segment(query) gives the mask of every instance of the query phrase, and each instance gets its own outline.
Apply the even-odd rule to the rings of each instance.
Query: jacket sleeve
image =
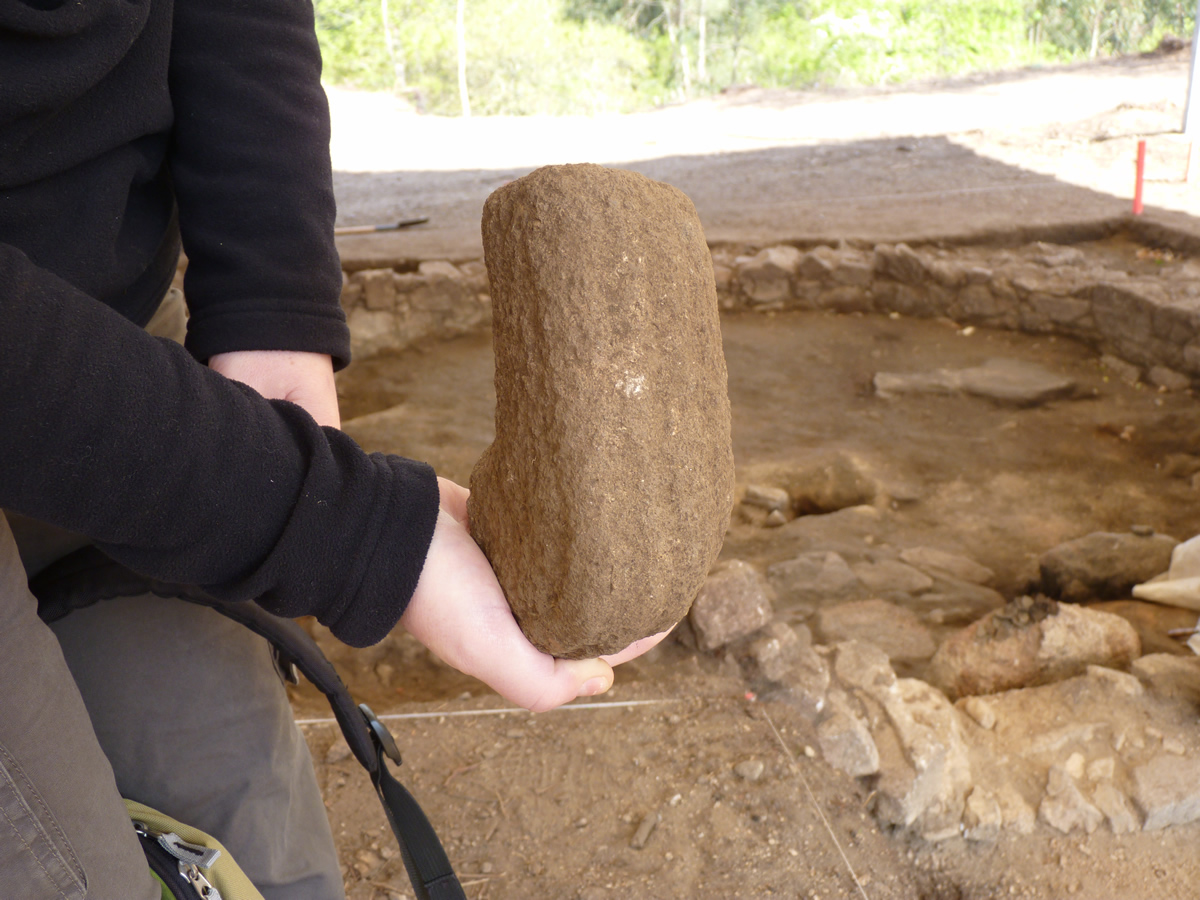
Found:
[[[256,598],[267,609],[283,616],[314,615],[346,643],[363,647],[381,639],[396,624],[417,584],[438,511],[438,485],[430,467],[394,456],[364,453],[339,430],[318,427],[303,409],[283,401],[272,401],[199,365],[182,347],[150,336],[104,305],[36,266],[17,249],[0,243],[0,506],[91,537],[105,552],[132,569],[162,580],[201,585],[219,598],[234,601]]]
[[[321,64],[310,0],[175,0],[169,83],[175,119],[170,156],[184,247],[190,261],[184,286],[191,314],[187,347],[202,361],[219,352],[258,349],[304,350],[331,354],[338,369],[349,361],[349,335],[339,302],[341,272],[333,236],[335,212],[330,158],[328,102],[320,83]]]

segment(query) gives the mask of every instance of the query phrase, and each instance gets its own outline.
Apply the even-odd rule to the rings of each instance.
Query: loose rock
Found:
[[[868,590],[877,593],[893,591],[903,593],[919,593],[933,587],[934,583],[932,578],[915,568],[895,560],[882,560],[874,562],[863,562],[852,566],[853,572]]]
[[[855,710],[844,695],[836,694],[830,696],[830,713],[817,727],[818,741],[824,759],[832,766],[852,776],[864,776],[877,773],[880,762],[879,753],[867,724],[860,713]]]
[[[925,373],[876,373],[873,384],[879,397],[887,399],[913,393],[928,394],[950,394],[963,393],[987,399],[1001,405],[1019,407],[1032,407],[1057,399],[1071,396],[1075,390],[1074,382],[1034,364],[1018,360],[993,359],[978,367],[958,370],[940,369]]]
[[[842,599],[860,596],[863,589],[857,577],[840,554],[830,551],[818,551],[799,555],[793,559],[768,566],[766,576],[781,602],[786,602],[790,606],[810,604],[815,606]]]
[[[1145,817],[1143,829],[1149,831],[1169,826],[1186,824],[1200,818],[1200,758],[1182,759],[1177,756],[1158,756],[1133,771],[1135,802]]]
[[[822,609],[817,613],[816,624],[818,635],[825,642],[861,641],[871,643],[883,650],[891,661],[912,662],[930,659],[937,647],[929,631],[911,611],[880,599],[873,599],[846,603]]]
[[[773,616],[765,578],[752,566],[740,560],[735,560],[718,567],[706,580],[698,593],[688,618],[701,650],[714,650],[738,638],[746,636],[768,624]]]
[[[756,759],[742,760],[734,766],[734,773],[741,779],[752,782],[757,782],[762,778],[765,772],[765,764],[760,760]]]
[[[804,626],[795,629],[782,622],[772,622],[764,628],[762,636],[752,641],[748,649],[748,655],[751,662],[754,676],[770,681],[783,681],[804,650],[811,648],[811,632]]]
[[[899,554],[901,561],[934,577],[947,577],[960,581],[980,585],[986,584],[995,577],[992,570],[967,557],[929,547],[906,548]]]
[[[1140,644],[1134,629],[1120,617],[1080,607],[1025,597],[1017,600],[951,636],[938,649],[931,663],[930,680],[954,697],[985,694],[1054,682],[1086,671],[1089,663],[1117,669],[1127,667],[1140,653]]]
[[[484,206],[483,237],[493,305],[496,364],[496,438],[471,473],[471,532],[488,556],[519,623],[535,646],[558,657],[579,658],[615,652],[634,640],[670,628],[686,613],[723,543],[733,500],[733,468],[728,397],[712,262],[695,208],[682,192],[632,172],[580,165],[542,168],[493,192]]]
[[[1122,534],[1098,532],[1057,546],[1043,554],[1039,561],[1042,591],[1050,596],[1073,602],[1124,597],[1129,595],[1134,586],[1168,570],[1176,540],[1165,535],[1139,536],[1129,533]]]

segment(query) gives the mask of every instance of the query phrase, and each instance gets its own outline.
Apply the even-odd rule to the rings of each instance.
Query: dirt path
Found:
[[[1200,200],[1182,181],[1187,146],[1178,135],[1186,92],[1186,54],[1137,58],[1043,71],[1033,70],[913,89],[820,94],[752,89],[639,115],[601,118],[433,118],[405,112],[388,98],[333,91],[334,159],[342,223],[386,223],[411,214],[428,215],[431,223],[400,235],[344,238],[340,244],[345,258],[472,258],[481,255],[478,222],[483,200],[494,188],[540,165],[583,161],[622,165],[675,185],[693,197],[711,241],[753,241],[799,238],[908,239],[1123,216],[1130,208],[1137,137],[1149,139],[1147,206],[1195,213]]]
[[[871,785],[841,775],[804,751],[817,743],[812,724],[790,706],[753,699],[737,663],[673,643],[623,669],[607,701],[627,705],[544,714],[496,713],[498,698],[437,662],[408,638],[397,636],[357,654],[329,647],[356,692],[378,711],[404,715],[395,728],[406,756],[405,776],[441,832],[473,900],[778,897],[918,900],[1200,897],[1199,826],[1114,837],[1107,829],[1064,836],[1041,825],[1035,833],[977,845],[957,838],[935,844],[881,831],[871,814]],[[341,240],[347,262],[479,257],[478,210],[490,190],[540,164],[583,160],[622,164],[675,184],[694,198],[711,240],[763,243],[796,238],[912,239],[1088,221],[1126,214],[1137,136],[1150,136],[1152,214],[1190,224],[1198,202],[1181,178],[1186,145],[1160,132],[1178,127],[1186,83],[1185,58],[1122,61],[903,90],[814,95],[750,90],[658,112],[602,120],[440,120],[414,116],[377,97],[334,94],[336,179],[343,223],[368,223],[423,213],[432,223],[402,234]],[[1189,393],[1154,394],[1109,377],[1090,350],[1072,342],[978,329],[968,334],[946,322],[806,314],[727,317],[724,324],[739,471],[830,446],[854,455],[910,500],[839,536],[847,553],[926,544],[969,555],[997,571],[997,588],[1011,594],[1029,577],[1035,556],[1058,540],[1141,523],[1183,539],[1200,530],[1193,484],[1159,467],[1166,455],[1200,449],[1200,408]],[[340,381],[347,419],[391,408],[375,425],[347,426],[366,447],[424,458],[461,483],[491,436],[491,356],[487,335],[476,335],[409,354],[358,363]],[[354,900],[412,896],[368,785],[338,752],[326,724],[307,727]],[[935,396],[885,403],[868,390],[873,373],[974,365],[996,356],[1035,362],[1078,382],[1077,398],[1027,410],[1000,409],[980,399]],[[738,519],[724,553],[764,566],[810,548],[807,532]],[[295,697],[301,716],[325,715],[308,691]],[[633,839],[653,820],[640,849]],[[804,611],[779,609],[798,623]]]

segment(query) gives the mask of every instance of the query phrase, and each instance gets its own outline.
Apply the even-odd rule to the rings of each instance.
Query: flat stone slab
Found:
[[[963,394],[981,397],[1001,405],[1020,407],[1036,406],[1053,400],[1071,396],[1077,387],[1071,379],[1056,374],[1038,365],[1018,360],[998,358],[989,360],[980,366],[964,369],[940,369],[923,373],[877,373],[874,378],[874,386],[878,397],[889,399],[909,394],[929,394],[940,395]]]

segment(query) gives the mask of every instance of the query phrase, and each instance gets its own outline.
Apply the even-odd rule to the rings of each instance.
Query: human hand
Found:
[[[487,559],[471,537],[467,527],[467,489],[439,477],[441,509],[419,583],[400,622],[405,629],[447,664],[484,682],[510,701],[535,712],[550,710],[577,697],[600,694],[612,687],[613,666],[634,658],[658,643],[668,632],[639,641],[617,654],[590,660],[560,660],[539,651],[522,634]]]
[[[268,399],[281,399],[290,401],[304,408],[319,425],[341,428],[331,356],[324,354],[295,351],[264,351],[236,351],[214,355],[208,362],[209,367],[227,377],[247,385]]]

